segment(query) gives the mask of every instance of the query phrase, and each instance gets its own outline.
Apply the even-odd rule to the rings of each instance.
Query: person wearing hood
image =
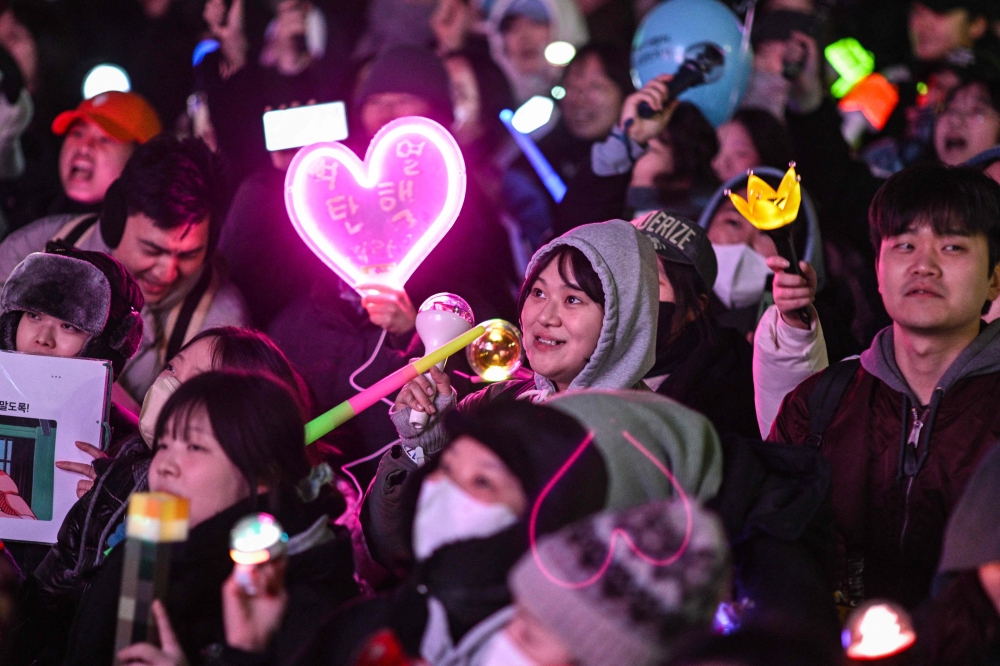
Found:
[[[567,42],[578,48],[586,43],[589,37],[585,21],[576,3],[571,0],[496,0],[490,8],[486,22],[491,55],[507,76],[519,104],[536,95],[548,95],[553,85],[559,81],[562,69],[549,63],[545,56],[545,49],[551,43],[557,41]]]
[[[156,423],[165,403],[181,384],[210,370],[264,373],[283,382],[295,398],[305,419],[311,412],[308,391],[301,379],[275,344],[263,334],[245,329],[223,327],[205,331],[194,338],[169,362],[146,395],[138,425],[117,443],[115,455],[109,456],[95,450],[96,458],[91,466],[74,463],[56,463],[85,476],[77,489],[82,498],[69,510],[52,548],[44,548],[40,565],[31,567],[18,599],[20,619],[0,643],[0,664],[31,664],[36,658],[42,663],[57,663],[63,650],[71,621],[88,575],[104,562],[111,547],[123,538],[124,514],[131,493],[148,491],[148,474]]]
[[[304,428],[300,406],[283,383],[268,376],[208,371],[186,382],[168,399],[156,421],[154,454],[148,472],[149,490],[183,497],[189,501],[189,534],[182,548],[172,555],[167,593],[152,606],[162,643],[159,648],[147,643],[133,644],[114,654],[115,636],[125,547],[121,540],[113,546],[103,565],[89,579],[71,629],[64,664],[159,663],[167,656],[177,663],[204,664],[225,645],[220,588],[233,569],[230,553],[230,533],[237,520],[261,509],[274,515],[289,536],[285,575],[291,610],[276,637],[277,653],[286,658],[316,626],[324,604],[343,602],[357,594],[349,540],[344,529],[330,523],[344,507],[343,498],[327,486],[309,494],[302,483],[311,473],[303,444]]]
[[[411,477],[426,459],[436,457],[447,440],[440,416],[453,409],[470,412],[496,400],[530,399],[537,404],[553,394],[587,388],[616,389],[646,388],[642,380],[655,362],[657,287],[656,256],[651,242],[626,221],[614,220],[579,227],[541,248],[530,261],[519,299],[520,321],[527,358],[534,372],[532,378],[500,381],[459,401],[446,374],[435,369],[431,371],[432,382],[421,376],[400,390],[390,414],[402,439],[382,457],[376,478],[367,493],[360,518],[374,559],[393,569],[405,570],[410,564],[405,506],[413,501]],[[413,409],[428,414],[427,425],[418,430],[409,422]]]
[[[720,433],[734,432],[751,439],[757,438],[751,346],[737,330],[720,326],[709,308],[710,286],[715,284],[718,268],[716,255],[708,236],[700,226],[689,220],[660,211],[654,211],[632,223],[654,243],[658,259],[660,300],[657,327],[656,362],[644,380],[650,388],[706,415]]]
[[[441,666],[458,666],[460,662],[488,666],[571,663],[581,666],[654,666],[662,663],[691,635],[709,631],[718,606],[728,592],[729,558],[725,535],[718,518],[685,498],[647,503],[621,511],[607,511],[574,524],[539,541],[536,549],[522,557],[508,578],[515,605],[497,614],[493,622],[506,624],[480,644],[475,661],[445,662]],[[609,559],[593,558],[593,552],[609,552]]]
[[[948,519],[933,597],[918,608],[913,617],[918,640],[914,650],[921,656],[920,664],[968,665],[995,664],[1000,652],[1000,525],[995,508],[1000,505],[1000,447],[995,445],[971,478],[953,512]]]
[[[810,412],[836,407],[829,425],[816,444],[832,465],[834,511],[839,549],[838,577],[844,601],[851,603],[867,597],[888,597],[912,609],[927,595],[938,563],[945,524],[977,464],[994,443],[999,417],[992,397],[1000,388],[999,323],[985,325],[980,317],[1000,294],[1000,185],[972,168],[928,165],[903,170],[888,180],[872,202],[870,214],[872,242],[879,258],[876,265],[883,302],[894,323],[879,333],[859,361],[846,361],[830,368],[849,378],[843,391],[815,392],[825,372],[807,380],[786,397],[768,439],[795,444],[810,440]]]
[[[444,420],[449,442],[439,456],[415,475],[415,503],[407,509],[406,521],[416,565],[402,585],[391,593],[340,609],[331,603],[332,611],[297,657],[297,663],[328,666],[354,664],[358,650],[370,636],[387,628],[395,633],[406,653],[420,656],[433,664],[449,663],[476,641],[493,616],[511,602],[506,576],[536,536],[547,535],[604,507],[609,484],[605,463],[587,431],[575,419],[552,408],[524,401],[494,402],[473,413],[452,410]],[[268,645],[282,613],[269,619],[263,612],[274,599],[249,598],[229,581],[223,596],[246,604],[247,612],[227,616],[228,662],[247,663],[247,651],[269,663],[277,653]]]
[[[734,559],[734,620],[744,626],[775,622],[821,633],[833,641],[838,631],[832,600],[833,589],[824,569],[828,556],[826,545],[833,527],[828,511],[821,510],[829,492],[829,473],[820,454],[799,447],[764,443],[731,431],[718,434],[704,416],[659,394],[637,391],[583,390],[558,395],[547,404],[576,418],[593,436],[607,466],[609,478],[607,508],[616,510],[684,495],[698,500],[717,513],[724,525]]]

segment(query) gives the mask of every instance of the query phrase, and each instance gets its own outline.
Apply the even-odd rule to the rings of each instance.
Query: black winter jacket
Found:
[[[176,544],[171,557],[169,586],[163,600],[174,629],[191,665],[215,663],[220,657],[225,643],[221,602],[221,587],[233,568],[229,553],[229,533],[235,522],[254,509],[248,500],[228,509],[191,529],[187,542]],[[277,663],[284,664],[286,655],[313,633],[324,611],[356,595],[350,537],[343,528],[333,525],[331,539],[289,558],[286,581],[289,597],[288,612],[274,642]],[[112,664],[118,610],[120,583],[125,549],[123,544],[114,548],[102,567],[90,576],[70,633],[65,665]],[[323,516],[344,507],[338,495],[336,501],[320,499],[307,505],[297,504],[277,513],[278,519],[292,537],[312,527]],[[266,508],[268,503],[259,501],[261,508]]]

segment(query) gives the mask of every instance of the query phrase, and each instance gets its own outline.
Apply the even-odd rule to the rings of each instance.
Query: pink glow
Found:
[[[379,285],[398,290],[451,228],[463,205],[466,188],[466,167],[458,144],[444,127],[424,117],[406,117],[390,122],[377,133],[369,146],[363,164],[349,148],[339,143],[320,143],[302,148],[291,162],[285,181],[285,204],[293,224],[305,243],[350,286]]]
[[[564,581],[549,571],[539,554],[537,546],[536,528],[538,515],[543,502],[556,483],[560,480],[593,440],[593,432],[589,434],[573,454],[546,485],[533,505],[529,523],[529,537],[533,557],[540,570],[550,582],[561,587],[571,589],[580,589],[598,582],[610,566],[616,546],[617,539],[621,538],[640,559],[654,566],[667,566],[678,560],[689,545],[693,528],[692,511],[689,498],[666,466],[627,431],[623,431],[622,435],[643,454],[668,478],[683,503],[686,515],[686,526],[684,539],[676,552],[668,558],[661,560],[648,556],[637,547],[629,534],[620,528],[614,529],[610,538],[607,556],[595,574],[586,580],[575,582]]]

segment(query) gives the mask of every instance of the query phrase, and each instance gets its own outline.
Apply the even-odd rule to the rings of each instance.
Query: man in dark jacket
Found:
[[[939,559],[945,522],[977,464],[997,439],[1000,422],[994,399],[1000,389],[1000,324],[984,325],[980,316],[1000,293],[1000,186],[972,169],[927,165],[903,171],[889,179],[874,198],[869,215],[880,293],[894,324],[879,333],[842,394],[810,400],[818,379],[810,378],[786,397],[769,439],[786,443],[806,442],[810,434],[810,412],[821,408],[824,400],[839,400],[839,406],[818,445],[831,464],[833,475],[833,503],[838,537],[840,592],[850,604],[867,597],[891,598],[912,608],[927,595]]]

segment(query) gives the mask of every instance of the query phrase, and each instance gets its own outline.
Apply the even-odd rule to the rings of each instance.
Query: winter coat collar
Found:
[[[954,361],[939,381],[937,389],[944,394],[959,380],[997,372],[1000,372],[1000,319],[981,328],[980,334]],[[894,351],[894,334],[893,327],[889,326],[878,333],[869,349],[861,354],[861,364],[864,369],[894,390],[907,396],[914,405],[921,404],[912,391],[902,374],[896,362]]]

